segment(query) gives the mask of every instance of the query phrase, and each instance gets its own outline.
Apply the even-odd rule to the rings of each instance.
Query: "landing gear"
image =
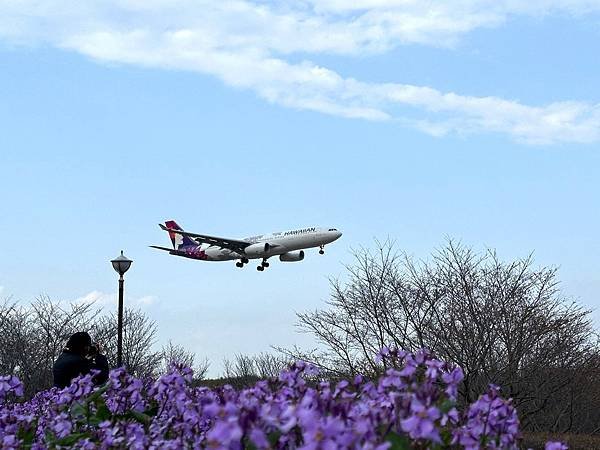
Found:
[[[245,264],[246,264],[250,261],[246,258],[243,258],[236,262],[236,267],[241,268],[243,268]]]
[[[261,265],[257,266],[257,270],[262,272],[266,268],[268,268],[270,264],[268,263],[266,258],[265,257],[261,263]]]
[[[319,254],[322,255],[325,253],[324,250],[324,245],[321,245],[320,247]]]

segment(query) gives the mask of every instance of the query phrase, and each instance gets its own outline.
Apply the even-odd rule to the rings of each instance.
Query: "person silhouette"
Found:
[[[86,332],[76,332],[69,338],[63,351],[54,363],[53,368],[53,383],[55,387],[64,388],[70,385],[73,379],[81,375],[85,375],[94,369],[100,372],[94,376],[93,380],[95,384],[103,384],[108,378],[108,363],[106,357],[100,351],[98,344],[93,344],[90,335]]]

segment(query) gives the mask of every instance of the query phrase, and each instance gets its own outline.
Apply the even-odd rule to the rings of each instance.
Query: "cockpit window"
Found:
[[[336,231],[338,230],[334,228],[330,228],[329,231]]]

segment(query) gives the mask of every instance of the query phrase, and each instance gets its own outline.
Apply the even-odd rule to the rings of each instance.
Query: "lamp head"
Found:
[[[111,261],[113,267],[116,272],[122,277],[124,274],[130,267],[133,261],[129,259],[123,255],[123,251],[121,251],[121,255]]]

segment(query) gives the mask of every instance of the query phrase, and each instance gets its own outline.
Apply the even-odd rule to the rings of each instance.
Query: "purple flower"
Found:
[[[425,362],[427,368],[425,372],[425,377],[433,381],[437,380],[438,376],[445,365],[442,361],[434,360],[429,360]]]
[[[468,449],[479,448],[480,443],[490,440],[497,443],[500,448],[512,449],[517,447],[517,440],[519,436],[519,424],[517,412],[510,402],[499,397],[499,388],[491,384],[488,391],[469,407],[464,425],[454,431],[454,442],[459,443]]]
[[[458,391],[458,387],[464,378],[464,373],[460,367],[455,367],[451,372],[447,372],[442,374],[443,381],[447,384],[446,393],[452,400],[456,399]]]
[[[23,386],[19,379],[15,376],[0,376],[0,400],[2,400],[9,394],[13,394],[20,397],[23,396]]]
[[[107,404],[109,408],[113,413],[122,414],[128,410],[132,410],[137,412],[141,412],[146,409],[147,403],[144,399],[142,392],[144,385],[142,380],[133,377],[125,372],[124,368],[119,368],[110,372],[109,377],[109,388],[107,392]]]
[[[455,405],[463,373],[460,368],[437,359],[427,350],[411,353],[386,347],[379,355],[388,370],[379,379],[370,381],[359,375],[351,381],[342,380],[335,383],[317,379],[318,372],[315,367],[303,362],[296,363],[276,378],[258,382],[253,387],[238,391],[229,386],[213,389],[192,386],[192,370],[179,365],[172,365],[168,373],[156,380],[139,380],[122,369],[112,370],[106,390],[95,393],[90,376],[77,378],[68,388],[61,390],[55,388],[39,393],[28,402],[17,402],[13,397],[22,395],[23,387],[16,377],[0,376],[0,447],[17,448],[23,444],[17,437],[35,432],[31,450],[47,449],[46,430],[60,438],[84,432],[86,437],[75,444],[78,449],[90,450],[114,448],[152,449],[211,448],[236,450],[251,444],[258,449],[340,450],[344,449],[389,450],[388,433],[405,436],[413,447],[430,448],[442,442],[460,448],[472,450],[481,448],[516,449],[519,436],[519,422],[517,412],[510,401],[502,398],[498,387],[493,386],[475,402],[459,411]],[[565,450],[567,446],[558,442],[548,442],[546,450]]]
[[[235,417],[229,417],[222,420],[218,420],[213,427],[208,431],[207,436],[208,445],[217,448],[222,446],[227,447],[233,443],[238,443],[241,439],[243,432]]]
[[[545,450],[568,450],[568,446],[565,444],[561,442],[550,441],[545,444]]]
[[[5,449],[14,449],[19,448],[20,444],[20,442],[15,435],[9,434],[11,435],[6,435],[2,440],[2,448]]]
[[[408,418],[401,420],[401,426],[403,431],[409,434],[410,437],[414,439],[426,439],[435,442],[441,442],[440,436],[435,424],[435,421],[439,419],[442,415],[436,407],[426,407],[418,401],[414,400],[411,405],[410,410],[411,415]]]
[[[66,436],[70,434],[72,429],[72,424],[69,418],[66,413],[61,413],[55,417],[53,423],[51,427],[53,432],[55,433],[57,437],[61,438]]]
[[[385,359],[389,357],[391,352],[389,347],[385,346],[381,348],[381,349],[377,354],[375,358],[375,362],[379,363],[383,361]]]
[[[266,434],[261,428],[253,427],[250,433],[250,438],[254,445],[259,449],[266,449],[270,447],[270,444],[267,438]]]

